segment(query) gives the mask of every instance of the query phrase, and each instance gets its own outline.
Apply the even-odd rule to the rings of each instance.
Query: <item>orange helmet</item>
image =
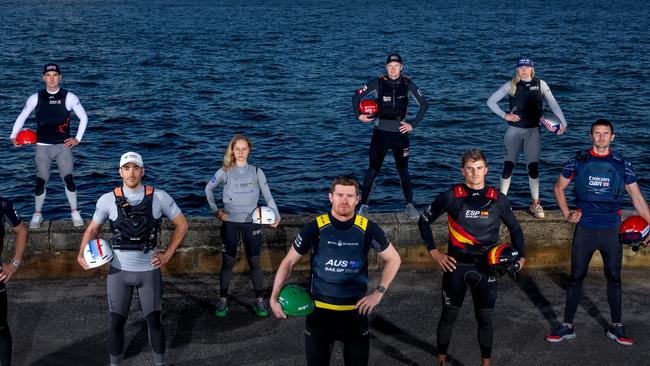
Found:
[[[643,242],[650,232],[650,226],[646,220],[640,216],[636,215],[637,216],[630,216],[622,222],[619,231],[619,241],[623,244],[631,245],[633,251],[637,251],[641,243]]]

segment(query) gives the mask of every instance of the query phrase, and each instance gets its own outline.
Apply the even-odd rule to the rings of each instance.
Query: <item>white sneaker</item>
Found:
[[[29,227],[29,228],[34,229],[39,229],[43,221],[43,217],[42,214],[38,213],[34,213],[30,222]]]
[[[416,209],[412,203],[408,203],[405,207],[405,212],[409,219],[417,219],[420,215],[420,214],[417,209]]]
[[[74,227],[80,227],[84,226],[84,222],[81,216],[79,211],[72,211],[71,213],[71,217],[72,223]]]
[[[543,219],[545,218],[545,214],[544,210],[540,204],[538,203],[539,204],[529,206],[529,210],[530,214],[537,219]]]
[[[368,214],[368,212],[369,208],[367,204],[361,204],[357,213],[359,215],[367,218]]]

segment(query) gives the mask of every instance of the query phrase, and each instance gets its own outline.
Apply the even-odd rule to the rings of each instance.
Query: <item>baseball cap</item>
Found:
[[[386,63],[387,64],[391,62],[397,62],[401,64],[402,64],[402,59],[400,55],[396,53],[392,53],[388,55]]]
[[[121,156],[120,163],[120,167],[121,167],[128,163],[134,163],[140,167],[143,167],[143,160],[140,154],[139,154],[135,152],[126,152]]]
[[[60,69],[58,65],[54,63],[49,63],[44,66],[43,73],[44,74],[50,71],[52,71],[56,72],[60,74]]]
[[[517,61],[517,68],[520,67],[525,66],[534,67],[534,63],[532,59],[528,57],[522,56]]]

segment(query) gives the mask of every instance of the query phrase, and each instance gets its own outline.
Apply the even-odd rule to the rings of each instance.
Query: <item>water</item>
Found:
[[[357,121],[351,109],[351,94],[371,78],[381,74],[387,52],[401,52],[406,71],[430,100],[430,111],[412,135],[410,167],[418,209],[459,179],[459,155],[473,145],[485,149],[490,163],[489,183],[496,185],[501,168],[502,140],[506,125],[484,105],[490,94],[513,75],[515,58],[524,53],[535,58],[537,75],[548,82],[569,123],[568,133],[560,138],[544,132],[541,162],[541,200],[546,207],[554,206],[552,187],[564,161],[578,150],[589,146],[588,127],[596,118],[607,117],[616,124],[615,147],[633,162],[645,193],[650,192],[646,161],[650,152],[645,126],[650,116],[650,42],[647,37],[649,5],[642,2],[621,6],[613,2],[548,1],[520,1],[513,5],[501,1],[431,2],[264,1],[238,2],[171,1],[141,2],[113,1],[3,1],[0,8],[4,20],[0,25],[0,89],[1,137],[7,137],[27,97],[42,87],[40,72],[44,63],[57,61],[63,69],[62,86],[77,94],[89,115],[89,125],[81,145],[75,148],[76,177],[82,214],[88,218],[98,197],[120,183],[117,172],[119,155],[128,150],[140,151],[145,159],[146,181],[169,192],[187,215],[210,215],[203,189],[208,179],[219,168],[227,142],[234,133],[243,132],[251,137],[255,146],[250,161],[264,169],[281,213],[313,213],[327,209],[326,191],[334,175],[352,173],[362,180],[372,128]],[[15,149],[4,139],[0,194],[14,199],[23,214],[33,211],[34,147]],[[387,157],[371,201],[373,211],[403,210],[403,199],[392,157]],[[47,219],[68,217],[67,204],[57,169],[52,172],[44,211]],[[529,189],[522,155],[515,171],[510,196],[515,208],[529,205]]]

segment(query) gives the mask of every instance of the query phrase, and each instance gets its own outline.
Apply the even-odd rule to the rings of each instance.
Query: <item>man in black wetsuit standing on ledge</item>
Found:
[[[399,54],[393,53],[388,55],[386,63],[387,74],[370,80],[364,86],[355,93],[352,99],[353,108],[360,121],[366,123],[376,120],[369,151],[369,166],[362,185],[362,196],[358,212],[361,216],[368,216],[368,201],[375,179],[381,168],[386,152],[391,148],[395,160],[396,168],[399,174],[406,203],[405,213],[414,220],[419,214],[413,203],[413,193],[411,185],[411,180],[408,170],[409,149],[410,145],[408,133],[412,131],[422,119],[428,107],[427,102],[415,84],[405,75],[401,73],[403,68],[402,59]],[[359,101],[375,97],[379,108],[379,116],[368,116],[359,112]],[[409,96],[414,98],[420,109],[412,120],[406,121]]]

